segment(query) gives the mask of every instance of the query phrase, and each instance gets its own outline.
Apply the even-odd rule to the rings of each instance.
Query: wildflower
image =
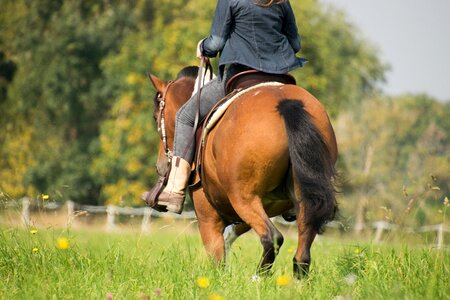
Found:
[[[276,278],[276,285],[279,286],[285,286],[289,284],[291,279],[290,278],[289,276],[285,275],[281,275]]]
[[[259,282],[261,280],[260,276],[259,276],[255,274],[255,276],[254,274],[251,278],[251,282]]]
[[[34,235],[38,233],[38,230],[34,229],[33,229],[29,231],[31,232],[30,233]]]
[[[59,238],[57,241],[57,248],[63,250],[65,250],[69,248],[70,246],[69,240],[66,238]]]
[[[203,276],[202,277],[198,277],[196,282],[198,287],[203,288],[207,288],[210,284],[210,282],[208,278]]]
[[[42,194],[42,199],[44,200],[48,200],[49,199],[49,195],[45,194]]]
[[[157,290],[156,288],[154,292],[156,296],[161,296],[162,295],[162,291],[161,288],[157,288]]]
[[[112,293],[108,293],[106,297],[107,300],[112,300],[113,298],[113,297]]]
[[[37,253],[38,251],[38,247],[37,249],[36,247],[32,249],[32,253]]]
[[[354,254],[360,254],[360,252],[361,252],[359,248],[355,248],[354,250]]]
[[[221,296],[217,294],[212,294],[208,296],[208,300],[224,300],[224,297]]]

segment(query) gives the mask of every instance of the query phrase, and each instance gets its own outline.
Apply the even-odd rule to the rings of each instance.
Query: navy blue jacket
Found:
[[[306,60],[296,57],[295,53],[301,49],[301,42],[292,9],[289,1],[265,7],[256,5],[254,0],[218,0],[209,37],[202,42],[201,49],[203,56],[214,57],[220,52],[219,65],[223,74],[223,66],[237,63],[264,72],[276,74],[286,73],[305,64]]]

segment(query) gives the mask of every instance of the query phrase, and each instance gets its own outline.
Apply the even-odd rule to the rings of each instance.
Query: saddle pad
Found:
[[[203,147],[207,136],[209,132],[216,124],[220,119],[230,105],[237,99],[243,95],[253,90],[261,87],[270,86],[279,86],[285,84],[278,82],[265,82],[250,87],[240,91],[221,105],[210,117],[207,121],[203,131],[201,141]]]

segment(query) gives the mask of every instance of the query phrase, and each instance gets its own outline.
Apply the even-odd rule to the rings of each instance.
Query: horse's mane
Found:
[[[198,69],[200,69],[196,66],[186,66],[188,67],[184,67],[177,75],[176,79],[178,79],[182,77],[190,77],[195,79],[196,78],[198,74]]]

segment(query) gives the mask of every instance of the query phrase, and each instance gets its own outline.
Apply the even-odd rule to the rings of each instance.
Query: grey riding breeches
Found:
[[[180,108],[176,115],[175,133],[174,142],[174,148],[173,152],[175,156],[181,157],[190,163],[193,161],[195,149],[195,142],[192,134],[197,110],[197,92]],[[203,119],[220,99],[225,98],[224,81],[216,77],[205,85],[201,90],[200,105],[200,113],[199,120]]]

